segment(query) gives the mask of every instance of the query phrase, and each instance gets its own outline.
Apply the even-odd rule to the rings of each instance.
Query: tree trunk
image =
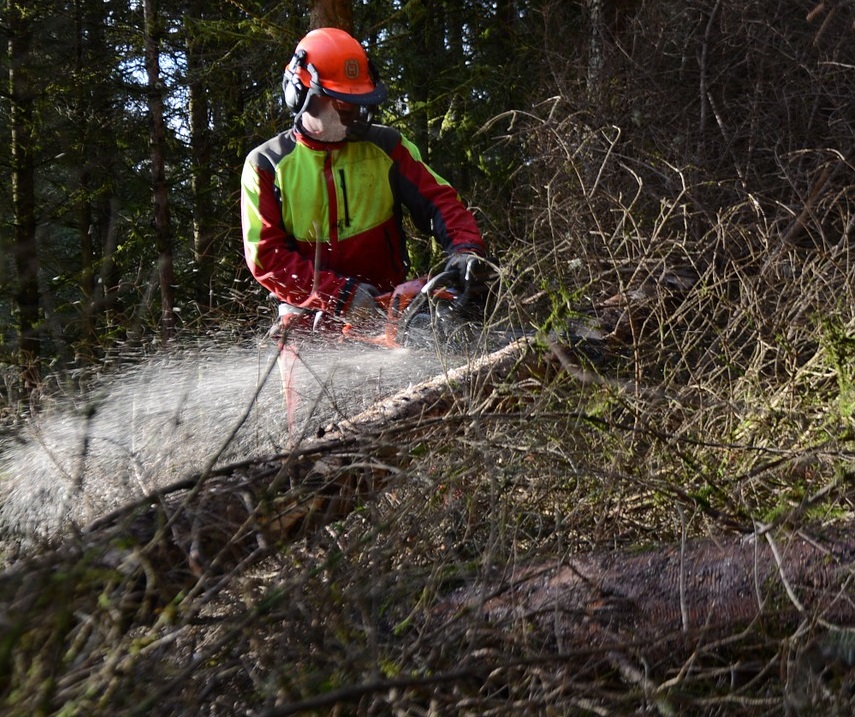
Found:
[[[421,0],[411,8],[411,32],[410,37],[413,48],[411,63],[406,73],[412,79],[408,93],[411,99],[410,111],[416,121],[413,126],[413,140],[422,153],[425,160],[430,164],[432,146],[430,128],[436,111],[431,103],[436,95],[447,91],[445,87],[439,87],[437,81],[437,70],[445,66],[446,53],[442,40],[444,34],[443,29],[445,19],[442,4],[439,0]]]
[[[603,79],[604,55],[604,33],[603,0],[586,0],[589,17],[589,38],[588,45],[589,49],[586,76],[586,85],[588,98],[597,114],[600,112],[602,83]]]
[[[113,92],[110,83],[112,52],[105,39],[104,3],[99,0],[75,0],[74,8],[76,53],[75,64],[75,120],[77,137],[75,162],[78,168],[76,195],[76,213],[81,259],[81,279],[83,334],[90,348],[97,345],[100,314],[105,310],[109,288],[111,284],[103,266],[112,262],[115,247],[111,247],[108,238],[114,202],[114,192],[111,184],[112,168],[117,152],[113,119],[115,111],[111,103]]]
[[[466,391],[490,393],[492,385],[501,383],[513,371],[517,377],[539,364],[538,355],[528,349],[528,342],[520,341],[462,367],[403,391],[383,401],[341,425],[328,426],[323,434],[286,454],[237,464],[202,473],[94,522],[83,533],[84,548],[94,556],[105,548],[110,562],[123,560],[132,553],[144,555],[156,565],[157,601],[168,601],[211,571],[219,573],[251,560],[260,544],[277,545],[304,536],[333,520],[342,519],[357,503],[383,490],[409,461],[408,444],[395,434],[442,437],[443,432],[458,430],[458,422],[447,413]]]
[[[329,27],[335,27],[353,34],[354,30],[353,9],[353,0],[313,0],[310,15],[310,24],[312,28]]]
[[[213,218],[216,214],[212,199],[214,173],[212,169],[213,146],[211,140],[208,94],[209,90],[208,83],[203,79],[205,67],[203,41],[195,35],[191,26],[185,22],[185,30],[187,37],[187,58],[190,119],[191,183],[194,253],[196,268],[194,287],[195,300],[201,309],[210,309],[214,306],[213,278],[215,258],[212,253],[214,238]],[[195,0],[190,7],[190,18],[197,21],[202,19],[206,3],[200,0]]]
[[[525,630],[527,638],[567,650],[598,646],[642,645],[642,654],[654,664],[668,657],[681,658],[701,644],[712,644],[760,620],[771,635],[784,635],[806,617],[850,624],[855,617],[855,606],[847,597],[846,581],[855,560],[855,541],[849,525],[835,530],[820,529],[812,536],[805,529],[790,534],[785,530],[745,536],[726,536],[688,541],[681,545],[661,545],[638,553],[610,551],[557,558],[553,564],[530,564],[516,567],[502,584],[482,585],[461,591],[439,605],[434,616],[441,622],[465,610],[478,610],[500,637],[506,629]]]
[[[82,80],[87,68],[86,38],[91,30],[86,21],[86,10],[83,0],[75,0],[74,7],[75,39],[75,74],[77,78],[76,92],[77,96],[76,119],[80,155],[77,159],[79,170],[77,192],[77,227],[80,244],[81,264],[81,277],[80,284],[83,297],[83,332],[89,345],[94,344],[96,335],[94,306],[95,302],[95,251],[93,219],[90,198],[92,193],[89,151],[90,121],[90,107],[88,86]]]
[[[449,90],[438,81],[438,72],[446,66],[447,51],[443,44],[445,16],[440,0],[420,0],[408,7],[412,53],[407,57],[408,66],[403,69],[402,76],[409,78],[409,86],[404,89],[410,116],[411,138],[429,164],[435,159],[432,152],[433,145],[431,129],[438,113],[434,103],[437,94],[444,94]],[[430,242],[412,241],[409,248],[410,259],[415,273],[427,273],[435,260]],[[435,167],[441,174],[444,170]],[[444,176],[453,181],[454,177]],[[447,108],[442,108],[443,115]]]
[[[35,209],[34,150],[35,133],[33,104],[35,97],[34,79],[29,69],[32,33],[26,10],[15,1],[7,4],[9,76],[12,171],[12,200],[14,220],[15,254],[15,265],[17,273],[17,289],[15,299],[18,309],[19,359],[25,391],[30,392],[38,383],[40,371],[40,332],[39,323],[40,305],[38,280],[39,264]]]
[[[148,85],[148,99],[151,122],[150,135],[150,152],[152,167],[152,187],[154,207],[155,242],[158,255],[158,271],[161,301],[161,337],[165,344],[173,336],[175,328],[175,285],[173,261],[173,242],[165,170],[166,136],[164,113],[164,92],[159,63],[161,29],[157,13],[156,0],[144,0],[145,29],[145,57]]]

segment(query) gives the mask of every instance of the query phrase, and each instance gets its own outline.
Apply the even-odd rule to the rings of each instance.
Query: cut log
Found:
[[[569,650],[598,646],[606,650],[618,646],[629,647],[651,659],[687,656],[701,643],[712,645],[753,624],[779,638],[800,625],[855,626],[855,588],[851,585],[855,567],[855,537],[850,526],[809,536],[803,532],[720,537],[691,541],[683,545],[659,546],[637,554],[615,551],[564,558],[553,563],[518,567],[503,584],[464,588],[438,605],[433,615],[438,631],[462,613],[473,614],[500,634],[525,634],[531,642]]]

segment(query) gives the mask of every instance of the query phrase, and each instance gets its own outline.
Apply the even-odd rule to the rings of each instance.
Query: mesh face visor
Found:
[[[383,82],[379,80],[378,72],[369,58],[367,62],[373,88],[368,92],[355,94],[337,91],[324,87],[321,81],[313,82],[313,86],[317,86],[324,95],[357,108],[357,115],[355,119],[349,119],[347,124],[349,137],[358,137],[365,133],[373,122],[379,106],[387,97],[387,89]],[[317,79],[317,74],[315,73],[312,80]]]

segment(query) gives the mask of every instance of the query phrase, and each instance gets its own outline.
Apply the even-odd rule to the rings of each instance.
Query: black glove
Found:
[[[453,254],[448,258],[444,271],[455,275],[456,282],[461,291],[461,304],[474,303],[483,305],[489,292],[491,282],[495,279],[496,274],[494,268],[486,259],[475,254],[462,252]]]

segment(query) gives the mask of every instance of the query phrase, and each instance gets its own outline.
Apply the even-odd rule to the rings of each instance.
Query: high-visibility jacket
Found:
[[[405,280],[408,267],[402,208],[407,208],[417,229],[433,234],[447,253],[463,252],[483,253],[485,247],[474,217],[454,189],[423,162],[418,149],[395,129],[373,125],[361,140],[336,143],[316,142],[294,129],[274,137],[252,151],[246,159],[242,175],[241,206],[245,260],[255,279],[282,301],[296,306],[304,303],[315,288],[317,302],[311,306],[339,316],[347,310],[357,282],[366,282],[385,292]]]

